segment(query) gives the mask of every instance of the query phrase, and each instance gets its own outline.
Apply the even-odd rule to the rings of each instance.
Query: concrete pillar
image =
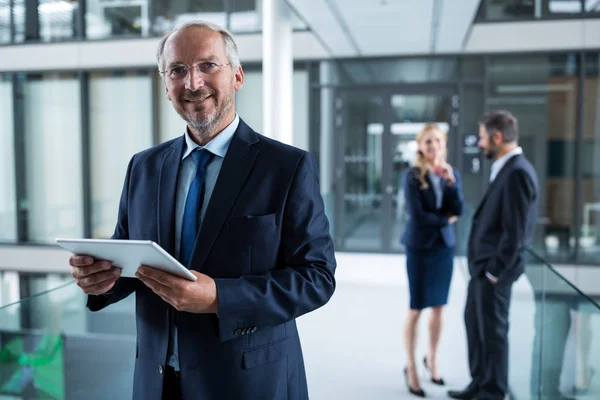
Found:
[[[262,11],[263,35],[263,127],[265,135],[288,144],[293,144],[293,137],[292,133],[293,125],[292,97],[293,79],[292,28],[291,12],[284,0],[263,0]]]

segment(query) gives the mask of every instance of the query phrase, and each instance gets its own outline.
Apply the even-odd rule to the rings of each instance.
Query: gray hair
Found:
[[[185,24],[165,34],[159,42],[156,55],[157,59],[158,69],[162,72],[164,67],[163,62],[163,54],[166,43],[170,36],[176,32],[192,27],[203,28],[220,33],[223,39],[225,48],[226,55],[231,66],[235,72],[241,64],[239,59],[239,55],[236,43],[231,33],[227,30],[213,23],[202,21],[193,21]]]

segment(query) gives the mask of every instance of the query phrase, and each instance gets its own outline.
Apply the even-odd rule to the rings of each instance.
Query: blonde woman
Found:
[[[460,176],[446,161],[446,135],[436,124],[426,124],[417,136],[418,151],[414,166],[406,171],[403,180],[406,210],[409,218],[401,240],[406,248],[408,277],[410,297],[410,307],[405,327],[405,342],[407,358],[407,364],[404,372],[407,386],[411,394],[425,398],[425,393],[420,385],[416,367],[415,354],[418,321],[423,309],[431,308],[429,324],[429,350],[423,361],[430,372],[432,382],[439,385],[445,385],[437,367],[437,350],[442,324],[442,316],[443,308],[447,301],[453,266],[455,236],[452,225],[457,221],[463,210],[463,197]]]

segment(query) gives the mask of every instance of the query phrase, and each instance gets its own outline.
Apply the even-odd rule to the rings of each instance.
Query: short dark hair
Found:
[[[504,110],[494,110],[485,113],[481,118],[480,123],[486,130],[491,137],[496,131],[502,132],[503,142],[506,143],[517,142],[519,136],[517,119],[508,111]]]

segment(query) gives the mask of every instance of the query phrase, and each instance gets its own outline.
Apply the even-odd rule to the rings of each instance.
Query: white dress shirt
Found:
[[[504,166],[512,157],[523,153],[522,147],[518,146],[498,159],[491,165],[490,182],[494,181],[500,171]]]

